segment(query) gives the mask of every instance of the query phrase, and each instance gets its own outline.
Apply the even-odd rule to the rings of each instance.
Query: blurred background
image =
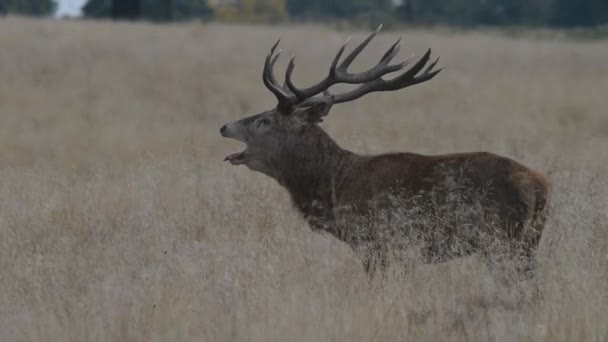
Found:
[[[595,27],[608,24],[608,2],[604,0],[404,0],[335,0],[331,1],[317,0],[0,0],[0,13],[42,16],[111,18],[137,19],[159,21],[175,21],[195,19],[264,23],[272,23],[290,21],[344,21],[349,23],[374,25],[380,22],[390,25],[451,25],[468,28],[484,26],[567,27]]]
[[[443,341],[608,341],[608,125],[608,0],[0,0],[0,341],[291,341]],[[291,205],[287,192],[267,176],[221,162],[227,154],[243,148],[241,143],[220,137],[219,128],[225,123],[272,108],[277,102],[260,80],[264,57],[277,37],[282,39],[281,47],[299,56],[293,78],[299,86],[311,85],[323,78],[340,44],[350,35],[355,46],[380,22],[387,27],[353,63],[353,72],[376,64],[386,49],[405,33],[400,60],[431,48],[445,70],[433,81],[401,92],[378,93],[335,107],[321,126],[343,147],[358,153],[375,154],[396,151],[435,154],[484,150],[507,156],[550,176],[554,187],[550,216],[539,248],[537,281],[520,282],[508,271],[500,274],[474,257],[440,265],[423,265],[413,256],[406,275],[399,265],[377,284],[371,284],[357,256],[338,239],[311,231]],[[277,64],[277,75],[285,71],[287,57]]]

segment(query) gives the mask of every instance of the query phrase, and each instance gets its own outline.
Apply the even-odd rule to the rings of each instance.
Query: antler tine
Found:
[[[400,43],[402,39],[402,37],[400,37],[386,52],[383,56],[380,61],[380,63],[384,63],[383,62],[387,64],[396,56],[400,49]]]
[[[279,85],[275,78],[273,70],[276,63],[281,54],[281,50],[277,51],[275,56],[275,52],[281,40],[277,40],[266,57],[263,72],[263,81],[267,88],[274,94],[278,101],[278,108],[287,109],[291,106],[297,102],[295,96],[285,91],[285,89]]]
[[[288,66],[286,70],[285,75],[284,85],[287,86],[291,91],[291,87],[288,85],[292,84],[291,77],[292,74],[295,67],[295,61],[296,55],[294,54],[290,60],[288,64]]]
[[[405,65],[401,63],[393,65],[389,65],[389,64],[399,52],[400,48],[399,44],[402,38],[399,38],[385,53],[378,64],[369,70],[360,73],[352,74],[344,73],[340,75],[340,82],[352,84],[356,84],[368,82],[394,72],[401,70]]]
[[[283,50],[279,49],[272,59],[269,66],[268,70],[268,74],[269,80],[275,84],[278,84],[274,75],[274,67],[280,56]]]
[[[382,25],[379,25],[375,32],[371,34],[350,53],[344,60],[337,69],[340,73],[346,73],[348,68],[356,58],[382,29]]]
[[[437,57],[435,61],[430,65],[427,68],[424,72],[424,74],[427,74],[433,70],[433,69],[438,63],[440,59],[440,57]]]
[[[347,46],[351,39],[351,37],[348,37],[342,45],[334,58],[330,67],[330,76],[335,76],[336,70],[339,62]]]
[[[288,65],[285,75],[285,80],[284,82],[287,87],[298,99],[302,99],[306,98],[306,94],[304,89],[304,91],[297,88],[293,83],[292,79],[292,74],[295,67],[295,56],[296,58],[295,54],[291,59]]]
[[[443,70],[443,68],[441,68],[437,70],[433,70],[436,64],[439,60],[439,58],[437,58],[437,60],[424,71],[423,75],[417,77],[418,83],[421,83],[429,80],[433,78]]]
[[[399,77],[405,77],[409,76],[412,77],[419,73],[425,66],[428,62],[430,58],[432,51],[431,49],[428,49],[424,55],[415,64],[401,76]]]

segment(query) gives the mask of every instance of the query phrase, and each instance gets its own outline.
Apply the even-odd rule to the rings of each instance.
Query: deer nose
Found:
[[[224,136],[225,136],[226,129],[227,129],[226,125],[223,125],[220,130],[221,135]]]

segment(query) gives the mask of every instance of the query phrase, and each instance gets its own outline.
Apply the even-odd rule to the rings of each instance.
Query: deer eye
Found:
[[[264,118],[259,121],[259,125],[267,126],[268,125],[271,123],[269,119],[268,118]]]

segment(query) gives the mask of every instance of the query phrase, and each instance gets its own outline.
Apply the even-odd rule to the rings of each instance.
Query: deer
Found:
[[[464,231],[466,236],[478,236],[480,231],[490,232],[499,239],[521,247],[527,257],[532,258],[540,240],[545,221],[550,188],[549,180],[542,174],[506,157],[487,152],[475,152],[439,155],[425,155],[407,152],[375,155],[361,155],[340,147],[319,125],[328,115],[333,105],[356,100],[370,93],[396,91],[429,81],[443,70],[436,68],[439,58],[431,62],[431,48],[419,59],[412,58],[400,63],[391,63],[400,50],[401,37],[384,53],[377,65],[363,72],[353,73],[347,71],[353,62],[381,30],[381,25],[342,59],[350,38],[340,47],[331,64],[327,76],[318,83],[305,88],[297,87],[292,80],[295,63],[295,54],[287,65],[283,85],[274,76],[274,67],[282,51],[277,50],[280,40],[273,45],[265,59],[262,75],[264,85],[278,100],[275,108],[223,125],[220,130],[222,136],[240,141],[247,146],[243,151],[227,155],[224,160],[233,165],[242,165],[273,178],[288,192],[295,207],[313,230],[328,233],[358,250],[371,244],[373,253],[362,253],[363,265],[367,273],[386,268],[386,254],[380,243],[382,233],[376,232],[373,223],[364,229],[348,223],[347,217],[372,217],[379,212],[390,214],[413,205],[420,205],[425,210],[411,211],[412,216],[432,212],[445,216],[451,214],[437,209],[456,195],[463,194],[461,204],[483,213],[474,217],[476,222],[441,228],[436,224],[422,229],[433,237],[426,240],[425,254],[429,262],[448,260],[453,257],[477,252],[484,247],[473,237],[465,250],[455,256],[444,252],[450,247],[445,243],[459,231]],[[329,91],[336,84],[351,84],[354,89],[336,94]]]

